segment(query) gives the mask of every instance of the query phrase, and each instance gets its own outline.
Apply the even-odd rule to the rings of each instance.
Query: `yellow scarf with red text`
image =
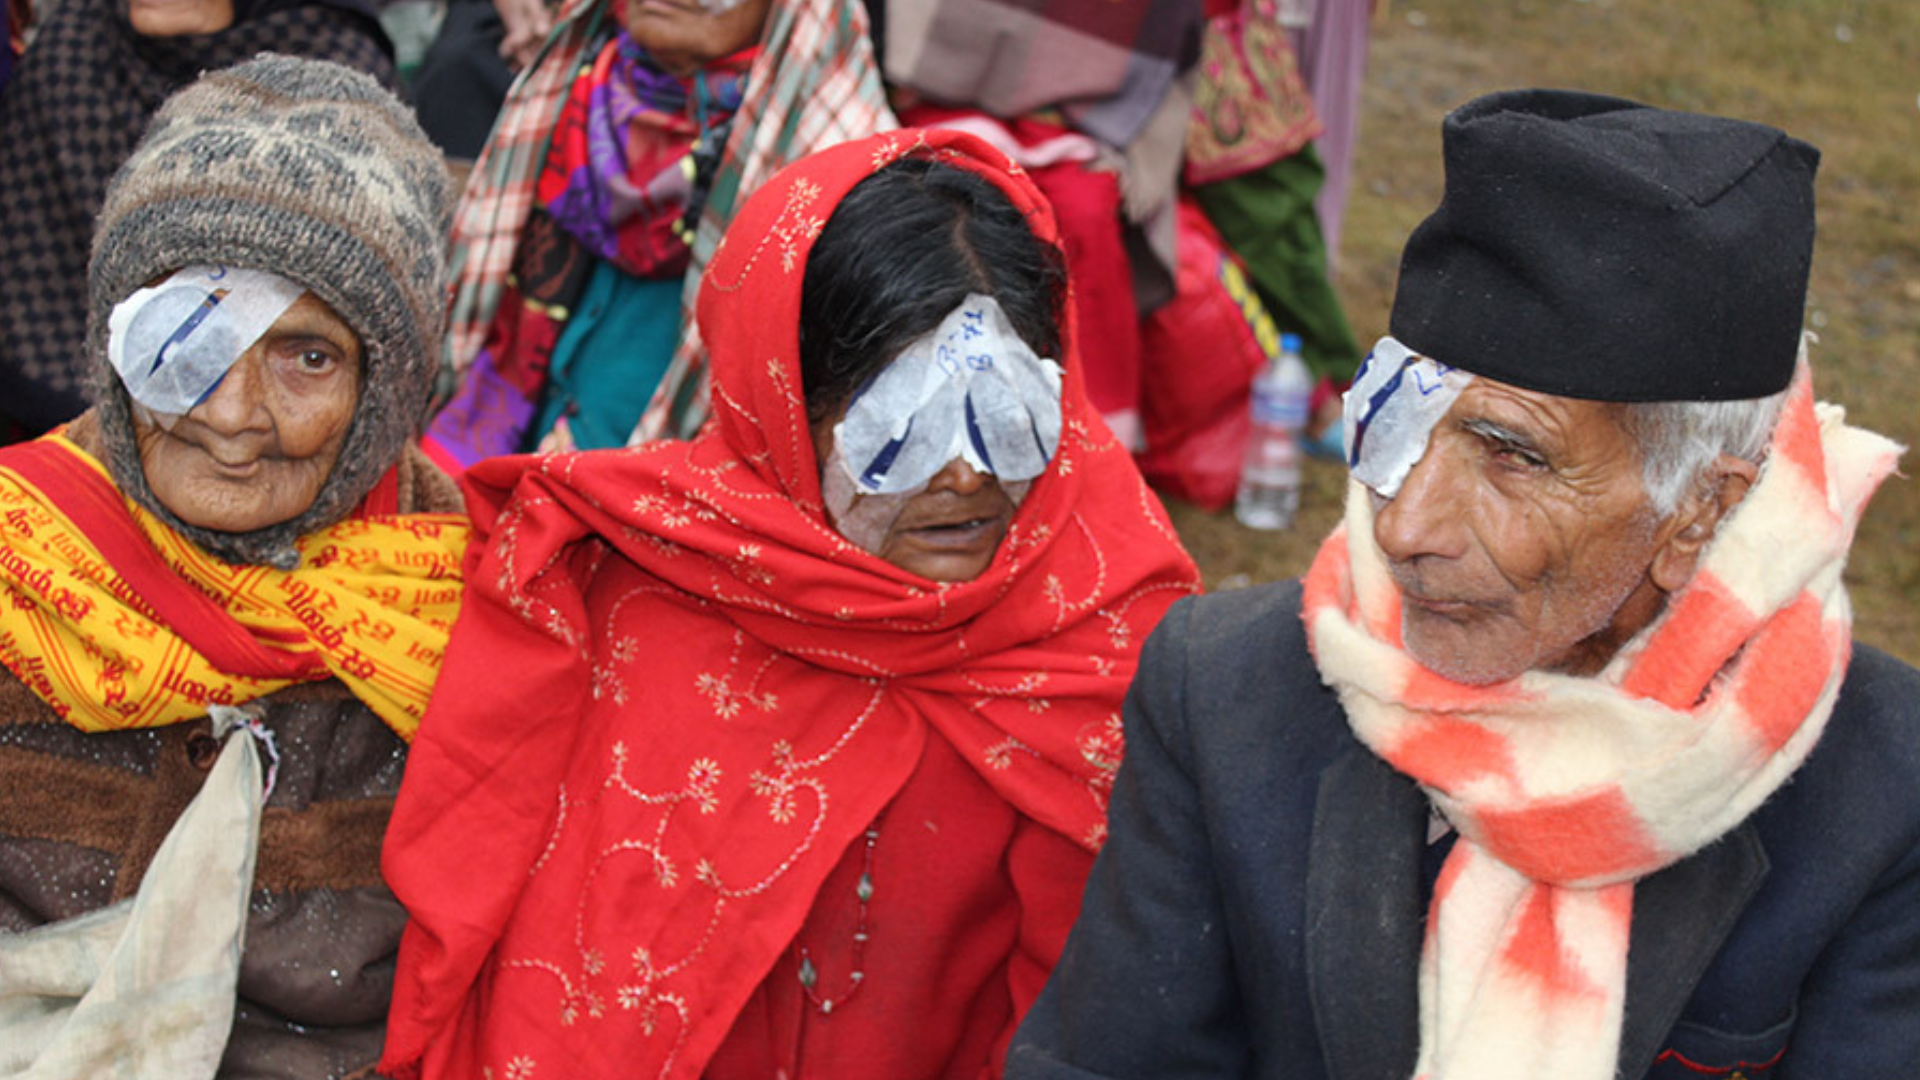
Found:
[[[68,722],[85,732],[156,727],[199,717],[213,704],[237,705],[297,682],[337,677],[403,739],[411,740],[423,713],[463,592],[461,565],[470,529],[461,514],[361,513],[298,540],[301,562],[295,570],[224,563],[194,545],[117,490],[100,463],[58,433],[0,453],[0,661]]]

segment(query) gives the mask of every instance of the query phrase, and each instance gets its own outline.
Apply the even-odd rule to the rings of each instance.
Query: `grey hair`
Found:
[[[1758,464],[1765,454],[1788,392],[1784,390],[1766,397],[1723,401],[1631,402],[1625,406],[1624,425],[1639,445],[1643,485],[1655,512],[1663,519],[1677,510],[1683,498],[1701,482],[1706,468],[1723,453]]]

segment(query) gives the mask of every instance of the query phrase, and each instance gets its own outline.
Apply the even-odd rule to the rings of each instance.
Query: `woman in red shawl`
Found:
[[[998,1074],[1007,1039],[1058,956],[1104,827],[1105,798],[1119,757],[1119,707],[1142,641],[1168,605],[1199,587],[1195,570],[1128,457],[1088,407],[1065,307],[1054,219],[1039,191],[1005,156],[964,134],[902,131],[845,144],[803,159],[758,190],[732,225],[704,282],[697,315],[713,353],[714,418],[697,439],[626,450],[488,461],[468,474],[477,535],[467,600],[390,829],[384,871],[410,912],[383,1067],[401,1077],[981,1076]],[[861,400],[983,300],[1030,354],[1062,360],[1031,431],[1043,452],[1028,469],[992,438],[982,389],[965,403],[969,444],[916,489],[848,496],[849,478],[909,472],[915,435],[853,472]],[[922,435],[943,419],[938,401],[911,412]]]

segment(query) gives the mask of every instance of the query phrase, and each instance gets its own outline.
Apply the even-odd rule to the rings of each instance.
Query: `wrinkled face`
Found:
[[[309,292],[302,295],[236,363],[207,398],[167,428],[136,404],[135,435],[145,475],[157,499],[183,521],[205,528],[239,534],[288,521],[309,508],[334,468],[352,421],[362,380],[362,350],[356,334],[322,301]]]
[[[1456,681],[1478,685],[1501,681],[1533,668],[1591,675],[1658,611],[1663,595],[1648,576],[1655,557],[1674,529],[1657,519],[1644,493],[1638,448],[1621,423],[1621,406],[1556,397],[1479,378],[1467,387],[1433,431],[1427,449],[1392,500],[1374,496],[1375,535],[1403,597],[1403,636],[1408,652],[1423,665]]]
[[[920,491],[895,495],[853,495],[851,505],[840,511],[829,497],[828,521],[852,542],[896,567],[937,582],[962,582],[974,579],[987,569],[1010,527],[1012,517],[1032,482],[1003,485],[994,475],[978,472],[957,457],[941,470]],[[826,463],[833,450],[833,430],[844,410],[810,426],[817,462]],[[823,489],[830,482],[822,465]]]
[[[771,0],[742,0],[735,6],[717,14],[710,12],[697,0],[627,0],[626,28],[630,36],[665,70],[682,77],[715,60],[755,44],[761,37]]]
[[[129,0],[128,19],[138,34],[148,37],[168,37],[217,33],[231,27],[234,21],[233,0]]]

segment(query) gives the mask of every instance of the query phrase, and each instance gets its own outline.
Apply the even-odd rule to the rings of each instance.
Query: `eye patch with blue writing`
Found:
[[[896,494],[921,489],[952,460],[963,459],[978,472],[992,474],[1004,483],[1034,479],[1044,471],[1057,448],[1061,426],[1061,368],[1053,360],[1038,358],[1020,337],[994,298],[972,293],[929,334],[913,342],[879,374],[856,391],[834,433],[839,456],[860,494]]]
[[[162,416],[183,416],[213,392],[230,368],[302,296],[305,287],[278,275],[257,270],[212,266],[188,266],[155,285],[138,289],[114,308],[109,318],[108,357],[133,399]]]
[[[1413,352],[1390,336],[1379,339],[1343,398],[1343,434],[1351,475],[1383,497],[1392,498],[1426,449],[1430,434],[1474,375]]]

